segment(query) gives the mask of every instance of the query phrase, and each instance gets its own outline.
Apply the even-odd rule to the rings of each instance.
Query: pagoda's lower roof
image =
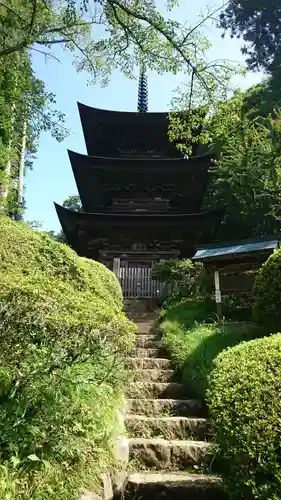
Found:
[[[143,213],[123,214],[94,213],[74,212],[59,205],[55,204],[56,210],[64,232],[69,244],[81,255],[87,256],[91,255],[96,258],[95,252],[102,249],[103,245],[102,240],[106,239],[109,245],[122,244],[122,241],[129,240],[133,243],[149,243],[155,241],[177,241],[184,245],[188,246],[212,241],[224,214],[224,209],[219,209],[209,212],[205,212],[193,214],[147,214]]]
[[[222,217],[224,213],[224,208],[220,208],[212,211],[196,213],[194,214],[178,213],[174,214],[168,213],[161,213],[157,214],[153,213],[111,213],[92,213],[73,211],[67,208],[61,206],[55,203],[55,206],[59,217],[68,221],[76,221],[94,224],[106,224],[110,226],[118,225],[145,224],[152,224],[152,225],[161,223],[166,224],[172,224],[183,225],[194,222],[204,221],[204,225],[208,221]]]

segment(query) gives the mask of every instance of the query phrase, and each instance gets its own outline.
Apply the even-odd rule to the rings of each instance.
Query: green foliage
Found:
[[[66,134],[66,130],[63,126],[65,115],[53,109],[55,102],[54,95],[47,92],[42,81],[36,78],[33,69],[30,55],[25,52],[15,54],[1,59],[0,90],[0,208],[4,209],[5,213],[15,216],[19,215],[20,209],[18,201],[18,189],[19,167],[23,140],[25,139],[26,145],[24,158],[25,162],[25,171],[31,167],[37,148],[39,135],[43,131],[49,131],[59,141],[63,139]],[[17,23],[11,24],[11,20],[8,15],[1,19],[1,13],[4,8],[0,6],[0,24],[16,33],[17,29]]]
[[[268,331],[275,332],[279,330],[281,318],[281,250],[276,250],[263,265],[257,275],[256,278],[253,289],[253,316],[256,321],[266,327]]]
[[[235,499],[248,498],[254,498],[260,500],[276,500],[280,499],[281,479],[280,457],[281,423],[280,383],[281,371],[281,335],[277,334],[270,337],[243,343],[222,353],[216,360],[209,382],[208,398],[216,441],[219,446],[223,467],[224,479],[231,498]]]
[[[162,263],[158,263],[154,265],[153,270],[153,274],[163,281],[170,282],[178,282],[186,280],[190,287],[190,293],[193,288],[196,284],[196,278],[197,274],[201,271],[202,265],[194,263],[190,260],[187,259],[183,260],[172,259]]]
[[[198,324],[199,323],[212,323],[216,320],[215,309],[215,301],[211,298],[203,298],[205,299],[197,298],[189,298],[177,302],[173,302],[163,309],[160,313],[161,320],[168,323],[172,323],[180,325],[181,328],[185,329],[189,329]]]
[[[71,0],[60,2],[54,9],[42,0],[29,0],[23,4],[21,0],[13,0],[11,5],[2,5],[0,12],[5,20],[17,23],[17,30],[10,30],[6,36],[0,37],[0,57],[8,56],[22,50],[39,45],[45,55],[50,56],[52,46],[60,44],[76,54],[75,63],[78,71],[87,71],[94,81],[100,77],[105,84],[114,69],[118,69],[131,78],[134,73],[134,68],[138,63],[159,73],[185,71],[191,78],[193,95],[199,94],[195,84],[200,85],[205,94],[211,94],[214,88],[218,87],[218,71],[221,75],[223,67],[228,73],[228,65],[223,61],[206,62],[205,55],[211,45],[206,36],[201,35],[199,30],[200,22],[196,28],[169,18],[169,12],[179,4],[177,0],[168,1],[163,7],[159,8],[155,0],[141,0],[129,3],[123,0],[100,0],[99,2],[87,0],[81,4]],[[108,33],[106,37],[91,37],[91,29],[93,25],[102,25]],[[212,15],[211,11],[202,15],[202,23]],[[29,36],[25,36],[28,29]]]
[[[162,327],[164,334],[164,342],[168,349],[176,365],[182,374],[182,381],[187,385],[190,394],[195,397],[204,398],[208,385],[208,377],[212,369],[214,360],[220,352],[229,347],[237,344],[244,340],[250,340],[261,334],[257,328],[250,324],[219,324],[215,323],[211,324],[203,323],[202,317],[210,322],[212,316],[206,307],[204,312],[204,305],[189,303],[181,306],[167,314],[168,318],[162,323]],[[200,324],[193,321],[197,312],[196,318],[200,319]]]
[[[170,12],[177,5],[179,1],[169,1],[159,8],[155,0],[140,0],[129,3],[123,0],[100,0],[99,2],[87,0],[80,4],[71,0],[60,2],[55,8],[41,0],[29,0],[24,3],[20,0],[12,0],[11,5],[3,5],[0,11],[5,21],[16,24],[18,29],[8,31],[7,35],[0,38],[0,57],[8,56],[21,50],[40,46],[44,54],[51,56],[51,47],[59,44],[73,52],[75,56],[75,63],[78,71],[87,71],[95,82],[99,77],[105,85],[113,70],[118,69],[131,78],[134,74],[134,67],[140,63],[145,67],[160,73],[184,71],[188,76],[190,91],[193,99],[203,93],[208,99],[218,87],[224,87],[225,80],[221,84],[219,76],[229,73],[229,65],[222,61],[207,61],[205,56],[211,45],[206,36],[201,35],[199,27],[213,12],[205,12],[197,26],[189,26],[185,21],[181,23],[168,17]],[[102,25],[107,33],[106,37],[91,36],[92,25]]]
[[[227,4],[225,11],[220,15],[220,26],[226,30],[230,31],[231,35],[242,39],[246,42],[242,49],[242,53],[247,55],[247,62],[250,69],[255,70],[259,70],[264,69],[272,73],[279,72],[281,56],[280,27],[279,21],[281,14],[281,9],[279,0],[272,0],[269,2],[266,0],[261,0],[257,2],[254,0],[243,0],[239,3],[233,0]]]
[[[65,115],[54,110],[55,99],[53,94],[47,92],[42,82],[35,78],[31,63],[30,51],[42,53],[46,59],[58,57],[51,50],[59,45],[73,53],[77,71],[87,71],[92,84],[99,80],[103,85],[107,84],[112,73],[118,68],[126,76],[133,79],[136,75],[135,69],[138,65],[161,74],[182,72],[186,81],[174,102],[169,136],[185,154],[190,154],[194,142],[206,142],[205,123],[207,112],[217,99],[224,99],[228,92],[229,80],[236,72],[236,68],[224,61],[216,60],[210,62],[207,55],[211,45],[206,36],[202,35],[199,28],[213,14],[207,11],[196,26],[189,26],[185,21],[181,23],[170,18],[169,11],[177,5],[177,1],[168,1],[163,9],[155,0],[139,0],[132,2],[121,0],[86,0],[81,3],[70,0],[64,0],[55,4],[41,0],[11,0],[0,5],[0,24],[3,28],[0,34],[1,73],[0,80],[0,127],[0,164],[0,200],[6,214],[20,219],[24,208],[18,198],[19,153],[23,140],[23,129],[27,125],[27,149],[26,168],[32,164],[40,131],[49,131],[59,140],[63,139],[67,132],[63,125]],[[103,26],[107,36],[98,36],[94,26]],[[182,120],[183,107],[185,112]]]
[[[199,263],[194,263],[190,260],[187,259],[183,260],[172,259],[162,263],[158,263],[153,266],[152,272],[154,276],[169,285],[170,291],[168,300],[173,302],[194,295],[198,292],[203,282],[203,276],[205,276],[202,265]]]
[[[214,169],[213,183],[210,189],[206,204],[212,206],[224,205],[226,209],[226,217],[220,231],[220,237],[227,240],[243,239],[252,236],[272,235],[280,230],[280,195],[281,161],[280,138],[281,134],[280,123],[280,96],[272,91],[271,82],[253,87],[245,93],[239,92],[230,100],[216,104],[216,112],[210,120],[208,127],[209,139],[213,146],[217,159]]]
[[[253,299],[251,294],[247,295],[223,295],[222,300],[223,317],[228,321],[250,321],[253,319],[252,314],[252,307]]]
[[[126,378],[122,359],[131,347],[134,336],[134,325],[127,320],[122,310],[122,296],[119,283],[113,274],[99,263],[80,258],[67,246],[54,241],[46,235],[33,230],[21,223],[15,223],[3,216],[0,220],[1,239],[0,244],[0,335],[2,347],[0,357],[0,422],[1,442],[0,497],[4,499],[71,500],[76,498],[78,488],[96,486],[99,472],[114,466],[111,448],[117,425],[115,416],[117,407],[122,403],[122,391]]]
[[[82,209],[82,206],[81,201],[79,195],[70,195],[63,203],[63,207],[67,208],[74,211],[79,211],[79,213]]]
[[[159,74],[182,72],[185,76],[185,83],[174,102],[173,107],[175,112],[171,116],[172,127],[170,133],[170,139],[180,143],[179,148],[189,155],[192,148],[193,136],[195,131],[196,141],[205,139],[202,127],[207,111],[218,99],[224,99],[228,95],[230,78],[237,72],[237,67],[223,60],[210,61],[207,54],[212,45],[207,37],[201,33],[200,28],[215,13],[210,10],[201,15],[198,23],[194,26],[170,18],[170,11],[177,5],[178,1],[168,1],[165,6],[159,6],[155,0],[140,0],[129,3],[123,0],[87,0],[81,3],[70,0],[64,0],[55,6],[47,4],[44,0],[12,0],[9,5],[3,4],[0,8],[0,20],[6,28],[6,35],[0,38],[0,59],[7,59],[27,49],[39,51],[47,57],[55,57],[51,49],[59,44],[74,53],[74,64],[78,71],[87,71],[93,84],[98,80],[106,86],[113,71],[119,69],[129,78],[135,78],[135,67],[139,65],[144,68],[155,71]],[[96,30],[91,30],[94,25],[102,25],[108,36],[96,36]],[[182,120],[181,112],[184,108],[189,119]],[[200,114],[189,112],[203,108]]]
[[[77,291],[94,293],[95,297],[99,297],[108,303],[108,307],[113,307],[114,310],[120,310],[122,306],[122,292],[119,283],[113,274],[100,263],[79,257],[68,246],[59,244],[52,240],[48,235],[42,234],[26,227],[23,223],[15,224],[5,217],[1,217],[0,222],[1,237],[0,256],[1,268],[7,272],[12,271],[18,271],[22,273],[26,276],[31,275],[38,271],[46,273],[51,280],[51,277],[58,278],[70,284]]]
[[[206,97],[190,107],[198,113],[189,114],[188,109],[189,103],[184,100],[184,92],[177,97],[174,104],[175,113],[172,114],[170,122],[170,139],[178,141],[183,144],[183,148],[188,156],[200,156],[210,152],[215,160],[211,168],[213,176],[203,203],[207,209],[222,206],[226,206],[226,214],[218,235],[221,240],[239,240],[253,236],[271,235],[280,231],[281,152],[280,148],[281,98],[279,82],[269,79],[252,87],[245,92],[237,91],[229,99],[229,93],[224,96],[215,95],[212,106]],[[200,147],[192,151],[189,145],[199,141]]]
[[[73,211],[77,211],[81,212],[82,210],[82,206],[81,201],[79,195],[70,195],[65,201],[64,199],[63,205],[64,207],[69,209]],[[62,229],[57,233],[53,231],[52,231],[45,233],[47,234],[53,239],[58,242],[67,244],[67,241],[64,233]]]
[[[7,490],[11,492],[11,499],[27,500],[32,499],[76,500],[78,488],[96,488],[98,484],[98,476],[101,471],[107,470],[115,465],[112,454],[111,442],[118,429],[115,412],[122,403],[121,385],[124,380],[119,365],[119,379],[113,383],[110,379],[102,381],[104,375],[103,371],[111,367],[97,358],[94,364],[89,363],[72,367],[49,374],[33,374],[28,383],[7,400],[3,400],[4,384],[1,384],[2,393],[0,419],[1,437],[1,465],[0,498],[6,499]],[[32,369],[35,364],[35,356],[30,356],[27,362],[33,362]],[[9,372],[5,369],[4,375],[8,378]],[[0,377],[3,379],[3,369]]]

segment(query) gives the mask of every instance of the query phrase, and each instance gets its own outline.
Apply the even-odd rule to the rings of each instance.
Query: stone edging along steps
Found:
[[[155,317],[142,315],[141,319],[135,316],[134,320],[138,328],[135,355],[127,361],[132,373],[132,381],[127,392],[127,404],[128,408],[125,422],[129,437],[130,460],[129,467],[129,472],[124,493],[126,499],[148,498],[152,497],[156,500],[164,496],[167,500],[171,500],[175,497],[179,500],[189,498],[193,500],[226,500],[219,477],[200,472],[211,461],[212,453],[208,423],[205,417],[204,404],[200,401],[189,398],[184,386],[176,381],[171,361],[167,358],[159,336],[152,333]]]

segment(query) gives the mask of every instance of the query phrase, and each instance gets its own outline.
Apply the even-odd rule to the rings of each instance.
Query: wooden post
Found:
[[[220,282],[219,271],[217,270],[214,271],[215,292],[215,297],[217,312],[218,318],[220,323],[222,320],[222,304],[221,297]]]
[[[113,271],[119,280],[120,276],[120,258],[114,258],[113,261]]]

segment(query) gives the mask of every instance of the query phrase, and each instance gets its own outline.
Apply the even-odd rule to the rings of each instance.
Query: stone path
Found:
[[[136,346],[135,357],[129,359],[129,364],[133,371],[133,381],[127,391],[128,405],[128,413],[126,417],[126,426],[129,435],[130,455],[130,469],[134,471],[129,474],[125,495],[125,499],[152,498],[156,500],[164,497],[169,500],[173,498],[199,500],[220,500],[225,499],[219,479],[215,477],[202,472],[204,465],[210,462],[212,445],[209,441],[209,434],[208,423],[205,417],[204,406],[200,400],[188,399],[184,386],[175,380],[175,375],[171,362],[166,356],[160,337],[152,332],[155,319],[151,314],[133,318],[138,327],[138,333]]]

